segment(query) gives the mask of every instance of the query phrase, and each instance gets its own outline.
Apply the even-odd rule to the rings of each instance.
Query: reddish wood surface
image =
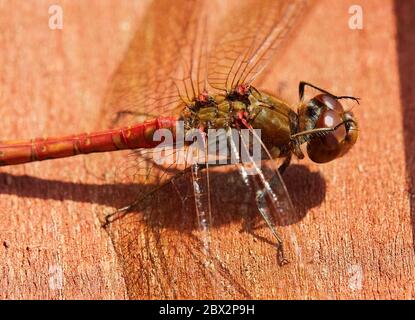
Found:
[[[184,219],[176,213],[177,203],[152,203],[159,213],[165,209],[172,215],[159,215],[161,227],[147,243],[140,242],[146,229],[143,224],[127,231],[136,232],[137,241],[127,248],[137,250],[128,257],[122,256],[126,249],[121,230],[116,224],[110,233],[101,228],[101,217],[119,205],[117,197],[128,193],[128,186],[111,184],[104,165],[109,163],[108,157],[97,155],[31,164],[0,169],[0,297],[5,299],[36,298],[59,299],[188,298],[286,298],[317,299],[340,298],[414,298],[415,265],[413,238],[414,218],[413,201],[415,112],[412,93],[415,76],[413,28],[415,5],[413,1],[318,1],[307,14],[291,42],[266,71],[261,88],[276,92],[295,104],[299,80],[306,80],[339,94],[360,96],[362,105],[354,110],[361,127],[360,138],[354,149],[342,159],[322,166],[304,160],[290,168],[284,177],[300,215],[279,228],[286,242],[291,263],[283,268],[277,266],[268,230],[260,229],[260,240],[240,231],[242,223],[237,212],[232,212],[232,203],[225,205],[212,236],[215,249],[221,252],[220,262],[206,272],[201,269],[200,252],[190,233],[174,228],[175,219]],[[1,139],[18,139],[39,136],[68,134],[104,128],[99,121],[102,102],[112,75],[123,60],[124,54],[147,6],[147,2],[109,1],[62,1],[65,19],[63,31],[52,31],[47,26],[49,2],[45,1],[0,2],[0,91]],[[348,28],[349,6],[360,3],[364,11],[364,30],[352,30]],[[159,249],[153,248],[159,234],[165,235]],[[220,184],[217,192],[227,191]]]

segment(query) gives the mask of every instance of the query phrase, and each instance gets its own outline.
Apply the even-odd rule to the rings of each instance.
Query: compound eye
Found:
[[[347,134],[346,129],[344,125],[341,125],[336,128],[336,130],[325,135],[321,140],[321,141],[329,150],[333,150],[338,148],[339,144],[344,140]],[[334,110],[328,109],[321,114],[316,124],[316,128],[331,128],[335,127],[342,122],[341,116],[336,112]]]
[[[342,114],[344,113],[344,109],[340,102],[335,98],[332,96],[328,94],[321,94],[317,96],[314,98],[329,109],[334,111],[340,114]]]
[[[336,98],[329,94],[320,94],[312,99],[311,105],[318,107],[320,111],[317,121],[314,122],[314,129],[329,128],[336,128],[320,137],[313,138],[307,145],[307,152],[311,160],[318,163],[323,163],[331,161],[345,154],[356,142],[358,135],[357,124],[352,113],[350,112],[345,112],[343,107]]]

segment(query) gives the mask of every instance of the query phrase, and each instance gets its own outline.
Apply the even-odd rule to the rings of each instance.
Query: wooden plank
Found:
[[[194,218],[181,216],[180,204],[173,200],[174,190],[165,190],[156,196],[166,201],[149,203],[157,213],[150,220],[138,222],[136,216],[115,224],[107,232],[102,228],[100,219],[132,195],[128,186],[113,184],[105,166],[115,159],[109,156],[79,157],[0,169],[0,224],[1,298],[49,298],[53,299],[94,298],[310,298],[314,299],[341,298],[414,298],[413,214],[408,182],[413,182],[413,114],[410,86],[414,76],[411,5],[386,0],[381,7],[376,0],[360,1],[364,16],[363,30],[351,30],[348,25],[349,9],[355,1],[319,1],[307,14],[291,42],[266,71],[259,87],[278,93],[294,104],[297,100],[297,88],[299,80],[307,80],[340,95],[355,95],[362,98],[362,104],[354,110],[361,128],[359,141],[353,150],[343,158],[325,165],[316,165],[307,160],[296,163],[286,172],[285,179],[299,214],[278,228],[285,240],[291,263],[281,268],[277,266],[271,237],[265,227],[257,231],[258,238],[241,230],[246,222],[242,211],[253,211],[252,206],[245,205],[237,186],[229,193],[229,171],[215,173],[215,198],[222,206],[212,233],[212,248],[218,255],[211,265],[204,265],[201,246],[194,238]],[[26,138],[46,133],[55,135],[102,128],[106,125],[99,122],[101,105],[113,73],[124,59],[124,55],[147,7],[145,2],[63,1],[65,27],[60,31],[50,30],[47,25],[49,3],[26,1],[12,4],[1,2],[0,32],[0,112],[7,125],[1,128],[1,138]]]
[[[58,3],[64,8],[63,30],[52,30],[48,28],[50,3],[45,1],[13,2],[2,2],[1,31],[1,114],[5,124],[0,137],[9,139],[59,134],[77,131],[89,131],[98,125],[96,120],[108,80],[122,54],[123,48],[128,45],[129,32],[139,17],[142,4],[135,5],[127,3],[120,7],[117,2],[101,2],[63,1]],[[0,252],[1,269],[0,294],[2,298],[94,299],[127,297],[124,282],[110,240],[95,215],[103,198],[100,182],[86,172],[82,158],[74,158],[67,161],[49,162],[3,169],[1,173],[1,211],[0,236],[2,244]]]

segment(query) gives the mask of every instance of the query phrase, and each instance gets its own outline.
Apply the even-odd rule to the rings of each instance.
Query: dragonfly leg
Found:
[[[304,96],[305,87],[308,86],[317,90],[321,92],[329,95],[333,97],[338,100],[341,99],[350,99],[356,101],[359,105],[359,98],[358,98],[351,96],[337,96],[327,91],[312,84],[307,82],[301,81],[299,84],[299,96],[300,100],[302,100]]]
[[[111,223],[125,216],[138,202],[134,201],[133,203],[129,205],[119,209],[111,213],[105,217],[105,221],[102,225],[103,228],[107,228]]]
[[[118,209],[105,217],[105,221],[102,226],[105,228],[111,223],[119,219],[120,219],[126,215],[131,212],[132,209],[142,202],[148,197],[152,195],[157,191],[165,187],[170,183],[172,183],[177,193],[179,191],[174,183],[174,179],[178,178],[178,177],[183,175],[187,172],[186,171],[182,171],[184,172],[179,173],[168,181],[161,185],[153,189],[149,192],[142,196],[137,199],[130,204],[124,207]],[[180,197],[182,201],[182,206],[184,200]]]
[[[289,165],[291,161],[292,157],[292,156],[291,152],[284,160],[282,164],[279,166],[278,170],[280,174],[280,175],[284,175],[283,174]]]
[[[105,228],[110,224],[113,222],[122,218],[132,211],[131,210],[148,197],[155,193],[155,192],[161,188],[160,186],[160,188],[156,188],[151,191],[142,197],[141,197],[130,204],[124,207],[120,208],[106,216],[104,224],[102,226]]]
[[[114,118],[112,120],[112,124],[116,124],[119,120],[125,116],[137,116],[141,114],[128,110],[121,110],[116,113]]]
[[[247,170],[242,163],[240,166],[240,172],[244,182],[249,188],[253,187],[255,191],[255,199],[259,212],[269,228],[276,241],[277,257],[277,261],[280,266],[287,264],[288,260],[285,258],[283,241],[277,232],[274,224],[272,218],[273,213],[283,212],[285,210],[292,212],[293,208],[290,198],[284,183],[274,162],[272,162],[272,157],[264,145],[261,143],[269,158],[271,166],[270,168],[265,167],[259,168],[253,158],[251,156],[250,160],[257,174],[249,179],[248,178]],[[234,152],[237,160],[240,160],[239,153],[230,131],[227,132],[228,139],[232,152]],[[242,138],[241,146],[246,150],[250,150]],[[260,139],[255,133],[255,131],[251,131],[251,132],[255,139]]]
[[[256,197],[257,204],[261,215],[265,221],[272,234],[276,240],[277,255],[278,263],[281,267],[282,266],[289,263],[289,261],[285,258],[283,241],[281,237],[277,234],[276,228],[273,222],[270,214],[267,209],[265,195],[266,197],[266,193],[263,189],[263,191],[258,191]]]

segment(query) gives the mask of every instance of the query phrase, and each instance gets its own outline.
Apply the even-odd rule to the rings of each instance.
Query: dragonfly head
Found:
[[[307,138],[307,153],[311,160],[318,163],[326,163],[342,156],[348,152],[358,139],[358,126],[353,114],[351,111],[345,111],[338,99],[329,94],[319,94],[313,98],[307,103],[302,105],[298,110],[299,122],[299,132],[311,130]],[[322,132],[314,129],[320,129],[322,128],[331,128],[331,131]]]

